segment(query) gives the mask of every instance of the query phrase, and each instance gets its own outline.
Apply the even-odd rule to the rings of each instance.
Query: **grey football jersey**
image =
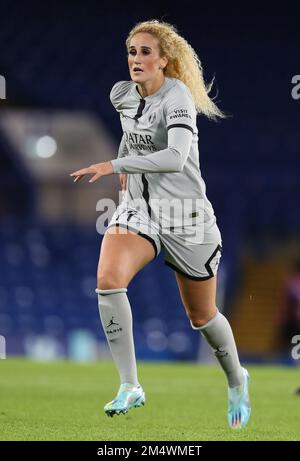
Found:
[[[137,85],[132,81],[120,81],[113,86],[110,97],[115,109],[119,112],[123,133],[117,159],[112,160],[114,173],[129,172],[126,200],[143,199],[149,214],[151,215],[151,200],[156,199],[178,199],[182,201],[186,199],[202,199],[204,210],[204,220],[208,221],[214,217],[214,212],[211,204],[206,196],[206,187],[201,175],[199,163],[198,140],[198,132],[196,124],[196,108],[190,90],[183,82],[174,78],[165,78],[164,82],[158,91],[142,99],[137,89]],[[180,171],[171,168],[175,150],[168,149],[168,140],[173,129],[179,130],[183,137],[186,129],[192,134],[191,146]],[[170,164],[170,169],[168,172],[168,160]]]

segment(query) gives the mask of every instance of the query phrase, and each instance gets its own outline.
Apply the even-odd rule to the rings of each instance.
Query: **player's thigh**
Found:
[[[217,279],[216,275],[206,280],[192,280],[181,274],[176,272],[176,278],[181,298],[187,314],[189,318],[195,326],[199,326],[203,325],[213,318],[216,312],[216,283]]]
[[[114,288],[127,287],[132,279],[141,269],[155,258],[155,251],[152,243],[143,237],[132,232],[126,231],[122,228],[116,227],[111,227],[106,232],[103,238],[101,248],[97,274],[97,286],[101,289],[110,289]]]

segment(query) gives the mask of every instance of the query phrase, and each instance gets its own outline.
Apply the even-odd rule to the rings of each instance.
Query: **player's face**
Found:
[[[132,38],[129,44],[128,51],[128,63],[131,79],[135,82],[141,84],[159,79],[163,76],[163,72],[160,67],[164,68],[167,63],[167,57],[160,57],[160,52],[159,43],[157,38],[148,33],[137,33]]]

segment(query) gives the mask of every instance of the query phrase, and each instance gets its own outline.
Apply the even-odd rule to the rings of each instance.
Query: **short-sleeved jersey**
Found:
[[[121,158],[127,155],[132,159],[136,156],[144,156],[168,148],[168,130],[175,126],[192,131],[192,141],[190,151],[182,170],[178,172],[132,173],[128,175],[128,190],[126,196],[128,200],[143,198],[147,206],[152,199],[203,199],[204,207],[204,221],[210,220],[215,215],[212,206],[206,196],[206,187],[201,175],[199,163],[198,138],[198,132],[196,122],[196,110],[192,95],[188,87],[180,80],[166,77],[164,82],[158,91],[149,96],[142,98],[138,92],[136,83],[132,81],[119,81],[113,87],[110,94],[111,102],[119,113],[123,132]],[[141,107],[141,99],[144,101]]]

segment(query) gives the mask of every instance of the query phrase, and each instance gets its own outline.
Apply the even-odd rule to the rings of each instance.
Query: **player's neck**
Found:
[[[142,83],[137,84],[138,91],[140,95],[144,98],[153,94],[157,92],[161,87],[165,81],[165,78],[163,74],[162,77],[155,81],[153,81]]]

